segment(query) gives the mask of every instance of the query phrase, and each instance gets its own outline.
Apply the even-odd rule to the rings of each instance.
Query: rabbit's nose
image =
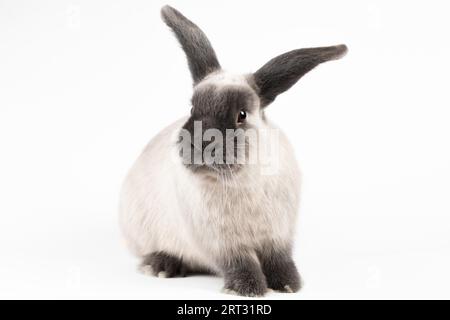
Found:
[[[216,138],[216,140],[211,142],[212,141],[202,141],[202,148],[203,152],[207,147],[211,152],[215,153],[217,151],[221,150],[222,148],[223,143],[220,141],[215,141],[219,138]]]

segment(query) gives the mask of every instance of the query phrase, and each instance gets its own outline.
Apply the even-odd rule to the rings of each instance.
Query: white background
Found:
[[[344,59],[319,66],[268,108],[268,116],[285,130],[296,150],[304,175],[302,200],[295,258],[305,282],[303,290],[296,294],[269,294],[274,299],[348,298],[450,298],[450,147],[449,58],[450,54],[448,8],[446,1],[290,1],[170,1],[172,5],[201,26],[210,38],[224,67],[239,72],[254,71],[275,55],[296,48],[346,43],[350,51]],[[0,298],[236,298],[220,293],[222,279],[212,277],[194,277],[182,279],[156,279],[138,274],[135,269],[138,262],[126,250],[121,240],[117,222],[118,191],[126,172],[149,139],[165,126],[189,112],[191,81],[184,56],[175,39],[160,19],[159,11],[164,1],[24,1],[0,0]]]

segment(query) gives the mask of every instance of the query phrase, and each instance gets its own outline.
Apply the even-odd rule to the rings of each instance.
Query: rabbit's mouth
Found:
[[[234,139],[229,140],[225,139],[216,139],[212,142],[206,142],[202,141],[198,142],[192,141],[188,132],[187,134],[189,137],[185,140],[181,135],[178,141],[178,147],[179,155],[184,166],[195,173],[203,173],[209,175],[232,175],[238,172],[247,164],[249,157],[249,146],[245,139],[240,143],[236,143]]]
[[[230,177],[231,178],[242,170],[244,166],[243,164],[235,164],[237,163],[229,164],[224,163],[220,164],[211,163],[213,164],[209,164],[203,163],[205,164],[183,164],[190,170],[196,174],[202,174],[208,176],[208,177],[221,178],[221,177],[226,178]]]
[[[246,148],[244,145],[240,148],[235,148],[228,152],[221,149],[212,150],[210,153],[206,148],[198,147],[193,144],[186,148],[180,144],[179,154],[182,162],[185,167],[192,172],[198,174],[204,174],[208,176],[231,177],[240,172],[247,163],[247,156]]]

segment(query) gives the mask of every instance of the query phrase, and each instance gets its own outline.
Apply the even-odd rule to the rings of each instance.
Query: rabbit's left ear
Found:
[[[262,108],[273,102],[278,95],[291,87],[304,75],[318,65],[324,62],[341,58],[347,51],[347,47],[344,45],[314,48],[300,49],[289,52],[276,57],[268,62],[256,72],[254,74],[254,79],[261,101]]]
[[[164,21],[173,31],[181,45],[187,57],[189,68],[193,77],[194,85],[201,81],[205,76],[221,68],[214,50],[208,39],[202,30],[178,11],[170,6],[164,6],[161,11],[161,15]]]

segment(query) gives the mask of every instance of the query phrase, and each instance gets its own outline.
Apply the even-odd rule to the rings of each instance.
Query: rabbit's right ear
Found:
[[[196,84],[209,74],[220,69],[221,68],[214,50],[205,34],[199,27],[189,20],[178,11],[170,6],[164,6],[161,11],[161,14],[164,21],[173,31],[181,45],[186,55],[190,71],[195,85]]]

